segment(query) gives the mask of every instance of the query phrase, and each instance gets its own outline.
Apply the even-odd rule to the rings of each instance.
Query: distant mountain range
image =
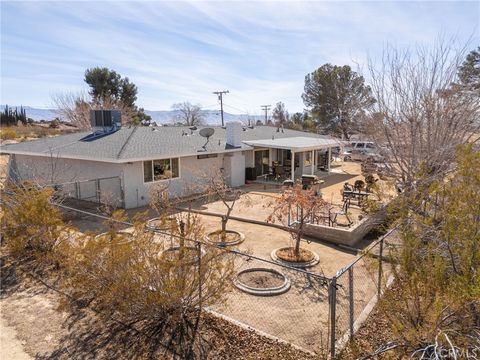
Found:
[[[161,110],[159,111],[145,110],[145,113],[151,116],[153,121],[159,124],[173,123],[177,122],[179,111],[173,110]],[[58,115],[54,109],[45,109],[23,106],[26,111],[26,116],[36,121],[44,120],[49,121],[55,119]],[[224,119],[226,122],[233,121],[240,121],[246,124],[250,121],[264,120],[264,116],[260,115],[232,114],[224,112]],[[204,123],[214,125],[221,124],[221,115],[219,110],[204,110],[202,111],[205,121]],[[20,106],[8,105],[11,109],[17,107],[20,110]],[[0,105],[0,111],[4,111],[5,105]]]

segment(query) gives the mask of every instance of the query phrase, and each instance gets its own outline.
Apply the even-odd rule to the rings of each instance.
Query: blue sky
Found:
[[[173,103],[185,101],[202,104],[205,108],[218,109],[217,98],[211,91],[228,89],[231,93],[225,96],[225,110],[232,113],[260,114],[260,105],[283,101],[290,112],[301,111],[304,107],[301,97],[305,75],[327,62],[339,65],[347,64],[366,72],[367,57],[378,59],[386,43],[402,47],[418,44],[432,44],[438,35],[456,36],[459,42],[466,42],[471,36],[471,49],[480,44],[480,1],[464,2],[377,2],[307,2],[293,1],[271,2],[197,2],[65,1],[59,2],[37,1],[1,1],[1,104],[24,105],[48,108],[52,106],[51,95],[69,91],[77,92],[87,89],[83,79],[85,69],[94,66],[106,66],[131,79],[138,87],[138,104],[150,110],[170,109]]]

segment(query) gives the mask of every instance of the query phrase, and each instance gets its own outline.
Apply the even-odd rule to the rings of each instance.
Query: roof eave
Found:
[[[154,155],[150,156],[134,158],[122,158],[118,159],[110,158],[95,158],[84,156],[79,156],[64,154],[56,153],[34,152],[15,150],[0,149],[0,154],[12,154],[29,156],[46,157],[80,160],[91,161],[105,162],[110,163],[119,163],[119,164],[132,162],[145,161],[169,158],[176,157],[188,157],[200,155],[205,154],[213,154],[230,153],[242,151],[247,151],[252,149],[250,148],[234,148],[230,149],[226,149],[218,151],[211,151],[181,154]]]

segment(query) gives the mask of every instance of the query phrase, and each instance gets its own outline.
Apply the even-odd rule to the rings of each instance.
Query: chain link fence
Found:
[[[78,181],[58,184],[48,185],[56,190],[57,196],[64,198],[80,200],[101,204],[105,204],[117,208],[124,208],[124,193],[121,178],[119,177],[108,177],[82,181]]]
[[[305,351],[335,358],[336,353],[354,336],[355,332],[370,312],[387,284],[392,272],[389,263],[385,261],[387,241],[392,232],[390,232],[372,243],[366,250],[362,251],[352,263],[341,269],[332,277],[288,266],[228,247],[221,248],[229,258],[233,257],[237,274],[232,291],[228,294],[225,302],[207,309],[211,312],[245,328],[255,331],[261,335],[291,344]],[[178,238],[164,231],[150,229],[168,247],[178,246]],[[107,217],[59,204],[64,210],[75,211],[102,223]],[[280,288],[286,284],[287,288],[277,294],[273,293],[255,294],[247,290],[266,287],[273,288]],[[199,250],[199,254],[213,245],[202,241],[186,241],[185,245]],[[250,270],[275,274],[273,276],[250,276]],[[125,229],[133,224],[124,221]]]
[[[345,345],[348,341],[353,339],[355,332],[366,319],[392,278],[391,264],[386,261],[389,245],[388,240],[396,229],[392,229],[388,233],[377,240],[364,250],[354,262],[338,271],[335,276],[331,278],[330,287],[330,340],[329,349],[331,357],[334,358],[337,351]]]

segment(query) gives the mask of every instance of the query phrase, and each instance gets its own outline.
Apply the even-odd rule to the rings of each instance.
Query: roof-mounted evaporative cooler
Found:
[[[118,110],[90,110],[90,122],[93,130],[103,130],[110,129],[115,130],[121,127],[121,112]]]
[[[85,141],[91,141],[115,132],[120,129],[121,125],[121,112],[118,110],[90,110],[90,122],[92,130],[92,133],[80,140]]]

